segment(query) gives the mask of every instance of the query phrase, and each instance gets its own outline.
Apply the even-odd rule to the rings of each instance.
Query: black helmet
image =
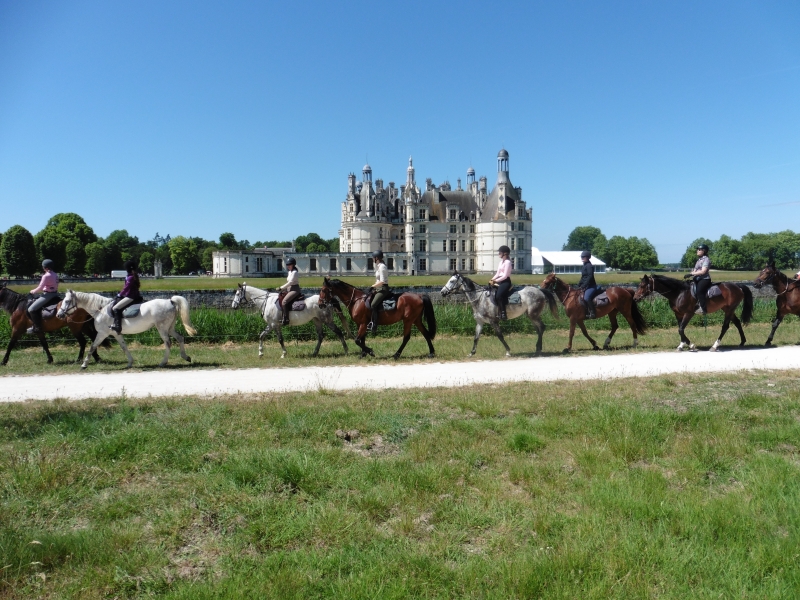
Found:
[[[498,252],[501,253],[510,254],[510,249],[508,246],[504,245],[503,245],[498,248]]]
[[[288,257],[285,262],[286,266],[289,266],[296,265],[296,259],[292,257]]]
[[[583,252],[582,250],[580,257],[583,258],[591,258],[591,256],[592,256],[590,251],[584,250]]]
[[[129,260],[124,263],[124,268],[129,272],[136,270],[137,270],[137,266],[135,262],[133,260]]]
[[[697,250],[702,250],[706,252],[706,254],[709,250],[709,247],[705,244],[700,244],[699,246],[698,244]]]
[[[372,253],[373,258],[376,259],[383,260],[384,256],[382,251],[381,250],[377,250]]]
[[[50,259],[44,259],[42,263],[42,268],[45,269],[50,269],[52,270],[54,266],[54,262]]]

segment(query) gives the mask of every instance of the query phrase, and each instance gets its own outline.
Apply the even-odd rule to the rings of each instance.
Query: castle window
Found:
[[[456,234],[457,232],[457,225],[453,224],[451,224],[449,228],[449,232],[452,234]]]
[[[462,224],[461,227],[461,232],[462,234],[466,233],[466,224]]]
[[[352,239],[352,229],[348,228],[347,231],[347,239]]]
[[[450,262],[450,269],[451,271],[455,271],[456,269],[456,259],[450,259],[449,264]]]
[[[315,258],[310,258],[310,265],[309,270],[312,271],[316,271],[317,269],[317,259]]]
[[[281,271],[283,270],[283,260],[281,259],[277,259],[276,264],[276,270],[280,272]]]
[[[456,218],[456,212],[458,212],[454,209],[450,209],[449,214],[450,221],[451,220],[455,220]]]
[[[419,233],[421,233],[423,234],[427,232],[427,228],[425,224],[420,224],[419,227]]]
[[[461,250],[462,252],[466,251],[466,240],[462,239],[461,242]]]
[[[475,269],[475,262],[473,258],[469,259],[469,269],[470,271],[474,271]]]
[[[427,260],[423,258],[419,260],[419,266],[418,270],[421,271],[426,271],[427,269]]]
[[[466,266],[466,259],[461,259],[461,269],[462,271],[465,270]]]
[[[331,258],[330,260],[330,264],[329,269],[332,271],[336,271],[337,269],[337,259],[335,258]]]
[[[475,233],[475,226],[474,224],[470,224],[469,228],[469,232],[471,233]]]
[[[457,240],[450,240],[450,250],[451,252],[455,252],[457,249]]]
[[[379,228],[379,239],[382,239],[383,237],[383,229],[381,228]]]
[[[352,250],[351,251],[352,246],[351,244],[347,244],[347,252],[351,252]]]
[[[226,273],[228,272],[228,260],[229,259],[225,258],[223,260],[223,272]]]
[[[389,257],[388,259],[387,257],[387,268],[390,270],[394,270],[394,259],[393,257]]]
[[[245,268],[245,272],[249,272],[249,265],[246,265]]]
[[[511,231],[514,231],[515,229],[515,223],[513,222],[511,222]]]
[[[419,219],[423,220],[426,219],[427,213],[426,214],[426,209],[419,209]]]
[[[370,271],[374,270],[374,263],[372,258],[369,258],[367,261],[367,270]]]
[[[516,238],[511,238],[511,250],[515,250],[515,242]]]
[[[475,241],[476,240],[472,239],[470,241],[470,252],[474,252],[475,250]]]
[[[427,244],[426,240],[420,240],[419,243],[419,250],[420,252],[424,252],[427,251]]]
[[[524,226],[524,222],[520,222],[519,224],[518,222],[518,230],[520,231],[524,231],[525,227]]]
[[[248,263],[249,263],[249,256],[247,257],[245,257],[245,262]]]
[[[443,240],[442,243],[442,251],[445,252],[447,251],[447,240]]]
[[[518,238],[517,249],[521,251],[524,250],[524,238]]]
[[[349,256],[347,259],[346,257],[346,270],[348,271],[352,271],[352,260]]]

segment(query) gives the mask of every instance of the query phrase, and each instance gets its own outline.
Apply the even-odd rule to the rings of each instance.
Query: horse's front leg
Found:
[[[685,334],[685,329],[694,314],[692,310],[682,317],[678,319],[678,330],[681,341],[676,350],[681,351],[687,347],[692,352],[696,351],[696,347]]]
[[[24,330],[19,331],[12,329],[12,334],[8,344],[6,352],[1,364],[2,366],[6,366],[8,362],[10,353],[16,345]]]
[[[405,321],[404,326],[403,339],[401,345],[393,356],[394,360],[398,360],[402,353],[410,338],[410,335],[412,323],[409,321]],[[420,321],[421,325],[421,319],[417,319]],[[420,331],[424,331],[421,328]]]
[[[79,344],[79,354],[77,360],[74,362],[78,363],[82,362],[85,353],[86,343],[86,337],[80,331],[75,334],[75,336]]]
[[[506,342],[499,324],[499,322],[494,321],[491,323],[496,335],[501,342],[505,349],[506,353],[506,358],[511,356],[510,348]]]
[[[476,322],[476,326],[475,330],[473,347],[468,356],[474,356],[476,352],[478,344],[479,339],[480,339],[483,327],[483,323],[479,322]]]
[[[709,350],[710,351],[714,352],[718,351],[722,339],[729,328],[731,320],[731,314],[726,311],[721,331],[719,336],[712,346]]]
[[[604,340],[603,350],[609,350],[610,345],[613,337],[618,328],[618,324],[617,315],[618,311],[615,309],[608,315],[611,326],[611,329],[605,341]],[[636,335],[634,331],[634,336]]]
[[[259,338],[258,356],[263,358],[263,343],[271,328],[271,325],[268,324],[266,328],[260,333]]]
[[[571,352],[572,348],[575,329],[576,324],[575,320],[571,318],[570,321],[569,335],[568,346],[561,352],[566,353]]]
[[[312,354],[312,358],[317,356],[322,343],[323,337],[323,325],[321,321],[316,317],[313,321],[316,329],[317,335],[317,344],[313,353]]]
[[[744,332],[740,319],[734,314],[732,316],[732,322],[737,329],[740,335],[740,347],[744,346],[746,342],[746,338]]]
[[[781,323],[785,315],[781,315],[781,311],[778,311],[775,318],[772,323],[772,328],[770,333],[765,343],[765,346],[768,347],[772,345],[772,342],[777,329]]]
[[[365,341],[367,330],[367,323],[360,323],[358,329],[357,334],[355,340],[356,344],[362,349],[361,358],[363,358],[368,354],[374,357],[374,353],[372,349],[366,345]]]
[[[109,333],[107,332],[102,332],[98,329],[97,333],[90,347],[89,351],[84,357],[83,361],[81,365],[81,369],[87,369],[89,357],[95,355],[100,344],[108,337]]]
[[[345,353],[346,354],[350,353],[349,352],[344,333],[336,325],[332,318],[330,322],[326,324],[335,334],[341,342]]]
[[[282,327],[279,322],[275,327],[276,335],[282,350],[281,359],[285,358],[287,352],[284,343],[284,339],[282,333]]]
[[[600,347],[596,343],[594,339],[589,335],[583,320],[579,320],[578,324],[584,336],[589,341],[592,346],[592,350],[600,350]]]

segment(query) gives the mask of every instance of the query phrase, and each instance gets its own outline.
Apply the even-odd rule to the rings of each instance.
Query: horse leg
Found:
[[[484,323],[476,322],[476,326],[475,330],[473,347],[468,356],[474,356],[476,352],[477,346],[482,332],[483,324]]]
[[[546,329],[545,325],[541,319],[537,317],[530,318],[537,330],[538,336],[535,355],[540,357],[542,350],[543,338],[543,334]]]
[[[682,317],[684,318],[678,318],[678,330],[681,341],[676,350],[681,351],[687,347],[691,351],[696,351],[696,348],[685,334],[685,329],[693,314],[692,310]]]
[[[171,340],[169,336],[169,331],[164,331],[157,327],[158,332],[164,343],[165,347],[165,351],[164,356],[162,360],[158,366],[163,367],[167,365],[170,354],[171,348]],[[128,367],[130,368],[132,365],[132,357],[130,357]],[[128,354],[127,347],[126,348],[126,354]],[[118,339],[122,337],[120,335]],[[124,342],[120,342],[121,344]]]
[[[731,320],[731,315],[726,312],[725,316],[720,334],[718,338],[709,350],[710,351],[714,352],[718,351],[722,339],[729,328]]]
[[[393,356],[393,360],[397,360],[401,357],[402,352],[409,340],[411,336],[411,323],[407,320],[404,325],[403,339],[401,345],[398,349]],[[421,327],[419,331],[424,331]],[[421,325],[421,319],[418,319],[420,323]],[[418,329],[420,326],[418,323]]]
[[[414,323],[414,324],[422,334],[427,343],[429,351],[428,358],[435,358],[435,351],[432,342],[431,338],[430,333],[425,326],[422,321],[422,317],[419,317]],[[408,328],[410,335],[410,324]]]
[[[633,345],[632,343],[633,348],[638,347],[638,336],[635,323],[630,312],[630,310],[627,314],[623,312],[623,315],[630,326],[633,337]]]
[[[282,328],[279,322],[276,326],[276,331],[277,337],[281,347],[282,351],[281,359],[285,358],[287,352],[284,343],[284,339],[282,333]]]
[[[187,355],[185,351],[185,347],[184,343],[185,339],[182,335],[177,332],[173,323],[172,327],[169,331],[169,335],[170,335],[178,341],[180,353],[181,357],[188,362],[191,362],[191,358]]]
[[[510,348],[505,340],[498,322],[492,322],[492,326],[494,330],[496,335],[503,345],[506,351],[506,358],[511,356]]]
[[[575,331],[575,321],[572,319],[570,319],[569,338],[568,342],[568,346],[561,352],[566,353],[570,353],[572,349],[573,339]]]
[[[348,354],[349,352],[343,332],[336,326],[335,322],[331,319],[330,323],[326,323],[327,327],[332,330],[341,342],[342,343],[345,354]]]
[[[767,347],[771,346],[776,331],[783,319],[785,317],[778,312],[777,312],[775,318],[772,323],[772,328],[768,338],[765,343],[766,348]]]
[[[85,353],[86,343],[86,338],[81,331],[74,334],[79,344],[79,353],[76,363],[80,363],[83,359]]]
[[[12,334],[8,344],[6,352],[1,364],[3,366],[7,365],[10,353],[16,345],[24,330],[18,331],[12,328]]]
[[[618,328],[618,324],[617,315],[619,311],[615,309],[608,315],[611,326],[611,329],[605,341],[604,340],[603,350],[608,350],[611,343],[613,337]],[[634,337],[636,335],[634,331]]]
[[[734,314],[733,314],[731,319],[733,324],[737,329],[740,335],[740,342],[739,347],[745,346],[746,340],[740,319]]]
[[[580,320],[578,324],[584,336],[591,344],[593,350],[600,350],[600,347],[596,343],[594,339],[589,335],[583,320]]]
[[[365,340],[367,328],[366,322],[359,325],[355,340],[355,342],[362,350],[361,354],[361,358],[363,358],[368,354],[374,357],[374,353],[372,349],[366,345]]]
[[[108,337],[109,333],[108,331],[104,332],[98,330],[87,355],[85,355],[83,361],[81,365],[81,369],[87,369],[89,356],[95,356],[97,352],[97,349],[104,340]],[[120,338],[117,338],[118,343]]]
[[[258,356],[261,357],[263,356],[263,342],[264,338],[268,335],[270,328],[269,324],[260,334],[259,337],[259,343]]]
[[[323,326],[320,320],[315,318],[314,323],[317,333],[317,344],[315,349],[313,353],[312,352],[312,357],[317,357],[323,338]]]
[[[44,352],[47,356],[47,360],[48,364],[53,364],[53,359],[51,352],[50,354],[49,346],[47,342],[45,334],[43,331],[39,331],[37,335]]]

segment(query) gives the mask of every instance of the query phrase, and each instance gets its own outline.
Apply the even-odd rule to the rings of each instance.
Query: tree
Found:
[[[599,228],[591,226],[578,226],[569,234],[567,242],[563,245],[562,250],[580,251],[587,250],[592,250],[595,244],[596,238],[603,235]]]
[[[712,241],[706,238],[698,238],[691,243],[687,248],[681,260],[681,266],[685,268],[693,268],[697,260],[697,247],[702,244],[709,246],[709,252],[713,251],[713,245]]]
[[[330,252],[335,253],[340,252],[340,241],[338,237],[327,240],[327,245]]]
[[[173,266],[173,271],[177,274],[185,274],[193,270],[198,270],[200,265],[198,258],[197,245],[192,239],[181,236],[177,236],[168,243]]]
[[[710,253],[710,258],[711,264],[715,269],[730,270],[741,269],[747,261],[741,252],[741,242],[737,241],[726,235],[722,235],[719,239],[711,245],[713,249]],[[695,247],[695,251],[694,262],[697,260]]]
[[[47,226],[34,236],[34,241],[37,251],[38,261],[40,262],[46,259],[52,260],[54,264],[53,270],[57,272],[64,272],[67,256],[66,246],[73,239],[68,232],[59,228]]]
[[[228,249],[235,249],[239,246],[233,233],[225,232],[220,235],[219,241],[221,248]]]
[[[1,257],[0,260],[0,273],[2,273],[4,272],[3,267],[3,263]],[[3,237],[2,233],[0,233],[0,247],[2,247],[2,241]]]
[[[599,258],[605,262],[607,262],[608,248],[608,240],[605,235],[601,234],[594,238],[594,242],[590,250],[592,255]]]
[[[58,213],[49,219],[45,228],[56,228],[68,232],[73,236],[80,240],[82,247],[89,243],[97,241],[97,237],[92,228],[88,226],[83,218],[79,215],[75,213]]]
[[[658,256],[652,244],[645,238],[614,236],[609,240],[607,253],[609,266],[617,269],[628,270],[641,270],[657,266],[658,262]]]
[[[139,245],[139,241],[137,237],[128,235],[127,229],[113,231],[103,240],[103,244],[106,250],[106,268],[111,270],[122,269],[126,260],[135,260],[137,257],[136,249]]]
[[[217,249],[213,246],[208,246],[204,248],[201,254],[201,266],[204,271],[213,271],[213,253]]]
[[[106,251],[104,245],[99,242],[93,242],[86,245],[84,249],[84,253],[86,258],[84,269],[86,273],[93,274],[100,274],[106,272],[106,265],[105,261]]]
[[[39,270],[35,245],[32,234],[26,229],[19,225],[14,225],[6,231],[0,244],[0,261],[9,275],[24,276],[31,276]]]
[[[154,260],[154,255],[149,251],[144,251],[140,256],[138,266],[140,272],[147,274],[151,274],[153,271]]]
[[[86,273],[85,268],[86,259],[84,247],[79,238],[75,237],[68,242],[66,246],[66,259],[64,268],[65,272],[71,275],[78,275]]]

